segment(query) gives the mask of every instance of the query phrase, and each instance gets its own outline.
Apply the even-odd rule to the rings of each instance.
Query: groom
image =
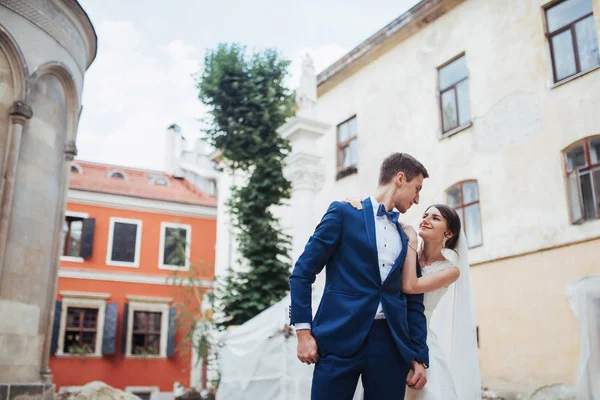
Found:
[[[387,157],[381,165],[378,188],[375,195],[360,202],[332,202],[298,260],[290,277],[291,295],[291,324],[295,325],[298,338],[297,357],[306,364],[315,363],[312,386],[311,400],[351,400],[361,375],[366,400],[404,399],[405,384],[419,390],[426,384],[425,371],[428,363],[427,332],[422,295],[406,295],[401,292],[401,270],[407,251],[415,251],[408,243],[398,221],[398,211],[403,214],[414,204],[418,204],[420,190],[428,172],[419,161],[406,153],[394,153]],[[311,287],[317,275],[327,264],[325,289],[319,308],[313,321],[311,305]],[[411,368],[415,373],[406,381]]]

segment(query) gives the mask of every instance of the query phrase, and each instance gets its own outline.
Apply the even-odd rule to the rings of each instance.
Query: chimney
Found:
[[[171,124],[167,129],[165,139],[165,172],[171,175],[174,173],[178,166],[179,162],[179,158],[181,153],[182,141],[181,128],[176,124]]]

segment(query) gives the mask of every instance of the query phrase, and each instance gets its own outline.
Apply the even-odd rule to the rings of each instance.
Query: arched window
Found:
[[[113,172],[110,174],[110,178],[113,179],[119,179],[123,180],[125,179],[125,175],[121,172],[116,171],[118,172]]]
[[[461,224],[467,238],[469,248],[473,248],[483,244],[482,235],[482,229],[479,198],[477,181],[473,180],[458,183],[451,187],[446,191],[447,195],[447,204],[456,210],[461,220]]]
[[[73,164],[72,166],[71,164],[70,171],[71,173],[75,173],[77,174],[82,173],[82,168],[77,165]]]
[[[600,136],[586,138],[573,144],[563,151],[566,171],[571,222],[575,224],[586,221],[600,218]]]

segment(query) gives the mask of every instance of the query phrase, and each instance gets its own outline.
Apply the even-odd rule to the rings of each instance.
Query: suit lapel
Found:
[[[363,199],[363,215],[365,223],[367,237],[371,251],[372,255],[375,259],[376,266],[378,263],[378,257],[376,240],[375,225],[373,206],[370,198]]]
[[[390,277],[399,266],[403,265],[404,261],[406,257],[408,244],[407,243],[407,239],[404,233],[400,224],[401,223],[396,223],[396,226],[400,235],[400,237],[402,245],[402,249],[394,264],[389,273],[386,279]]]

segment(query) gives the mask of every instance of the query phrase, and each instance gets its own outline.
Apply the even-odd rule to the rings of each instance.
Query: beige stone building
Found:
[[[301,87],[301,112],[280,130],[292,142],[293,151],[288,164],[288,175],[293,184],[292,208],[280,212],[293,237],[294,256],[298,255],[330,201],[369,196],[375,189],[381,160],[392,151],[408,152],[424,162],[432,177],[426,180],[420,203],[403,216],[405,222],[416,224],[428,204],[446,202],[460,211],[470,244],[483,384],[495,388],[509,388],[530,393],[543,386],[557,384],[575,386],[581,341],[600,329],[600,308],[589,332],[581,332],[565,292],[575,280],[600,274],[600,62],[598,38],[600,34],[600,0],[528,1],[483,0],[423,0],[317,76],[317,94]],[[228,268],[230,236],[225,219],[218,221],[217,271]],[[220,190],[232,180],[226,176]],[[596,379],[600,371],[588,371]]]
[[[14,398],[27,395],[38,399],[51,389],[43,383],[51,382],[51,373],[48,368],[50,329],[55,299],[58,265],[70,164],[76,152],[75,142],[80,111],[84,74],[94,59],[96,52],[96,34],[88,16],[76,0],[0,0],[0,278],[0,398]]]

